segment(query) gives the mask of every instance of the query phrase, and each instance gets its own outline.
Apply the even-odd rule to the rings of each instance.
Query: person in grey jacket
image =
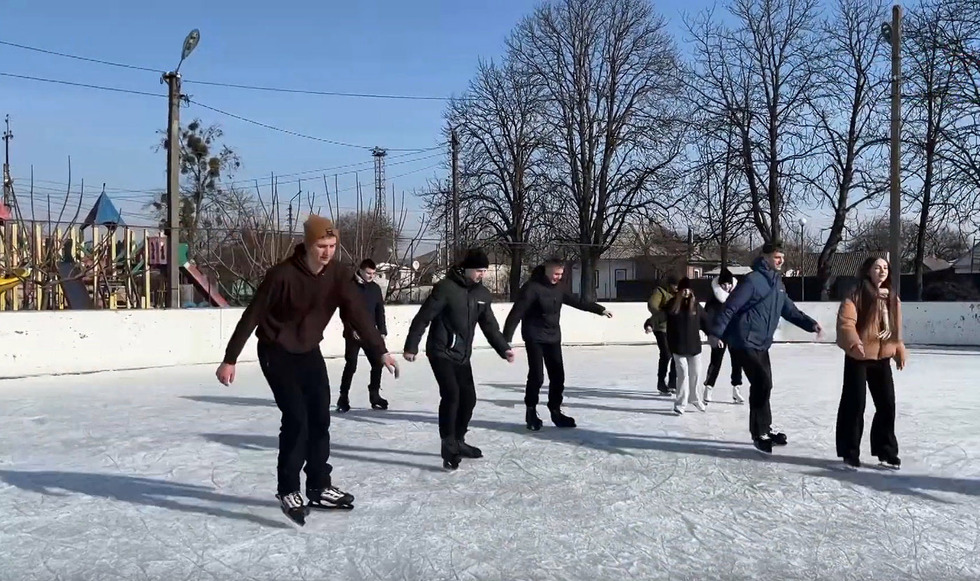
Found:
[[[800,311],[786,293],[781,276],[784,254],[779,240],[764,244],[761,255],[753,264],[753,271],[743,279],[727,299],[722,310],[711,324],[709,338],[712,347],[721,347],[727,342],[735,359],[742,368],[750,384],[749,404],[750,410],[750,431],[755,447],[763,453],[770,454],[774,445],[787,445],[786,434],[771,431],[772,418],[770,404],[772,377],[769,352],[780,318],[806,331],[819,334],[822,330],[820,324]]]

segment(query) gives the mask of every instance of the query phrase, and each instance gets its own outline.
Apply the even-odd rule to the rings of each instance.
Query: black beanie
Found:
[[[730,284],[734,283],[734,277],[731,271],[726,268],[722,268],[718,280],[718,284]]]
[[[489,268],[489,260],[486,253],[482,249],[476,248],[468,249],[460,265],[464,269],[485,269]]]

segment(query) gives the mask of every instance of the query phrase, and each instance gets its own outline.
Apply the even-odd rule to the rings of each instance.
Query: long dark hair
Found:
[[[851,298],[855,305],[857,314],[857,331],[862,338],[873,320],[877,321],[880,316],[880,305],[879,290],[871,279],[871,271],[877,261],[882,260],[888,267],[888,274],[880,287],[888,290],[887,303],[890,327],[893,333],[897,332],[898,327],[897,312],[898,299],[892,288],[892,269],[888,261],[883,258],[875,257],[870,257],[863,262],[857,274],[858,278],[858,284],[851,294]]]

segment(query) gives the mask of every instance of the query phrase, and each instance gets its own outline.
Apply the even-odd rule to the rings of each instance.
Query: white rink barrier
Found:
[[[218,363],[243,310],[239,308],[209,309],[108,311],[5,312],[0,317],[0,378],[8,378]],[[905,303],[903,307],[905,340],[909,345],[980,346],[980,303]],[[562,315],[563,342],[568,345],[630,345],[653,344],[654,338],[643,333],[642,325],[649,315],[645,303],[607,303],[614,317],[610,319],[564,307]],[[388,346],[394,353],[402,350],[409,323],[419,308],[416,304],[387,306]],[[826,332],[820,342],[835,342],[835,322],[838,302],[799,303],[801,309],[820,322]],[[321,349],[326,357],[342,357],[344,350],[339,315],[335,315],[325,334]],[[816,342],[817,338],[782,321],[775,337],[776,342]],[[243,362],[256,361],[254,333],[239,359]],[[510,303],[499,303],[492,306],[502,328]],[[486,348],[487,343],[478,329],[475,347]],[[519,328],[513,344],[521,345]]]

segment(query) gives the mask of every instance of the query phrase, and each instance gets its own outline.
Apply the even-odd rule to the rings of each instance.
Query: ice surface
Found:
[[[0,579],[228,579],[609,580],[630,579],[980,579],[980,359],[976,352],[913,349],[908,370],[896,374],[903,471],[894,473],[868,468],[854,474],[835,470],[834,425],[842,372],[842,354],[832,346],[795,345],[774,348],[774,418],[791,442],[767,460],[748,445],[747,407],[729,404],[730,389],[721,381],[709,410],[672,417],[669,400],[653,395],[655,347],[566,348],[567,412],[578,419],[579,429],[558,431],[547,420],[541,433],[523,429],[523,361],[510,366],[486,350],[474,357],[480,399],[468,440],[484,449],[485,459],[465,461],[456,473],[441,472],[436,424],[437,393],[427,363],[404,364],[401,380],[384,379],[390,412],[367,410],[366,365],[359,366],[350,414],[333,416],[334,482],[358,497],[354,512],[314,512],[303,530],[289,525],[274,499],[278,414],[257,365],[242,365],[233,388],[219,386],[210,366],[0,381]],[[331,377],[338,380],[343,361],[330,360]],[[866,433],[863,459],[871,461]]]

